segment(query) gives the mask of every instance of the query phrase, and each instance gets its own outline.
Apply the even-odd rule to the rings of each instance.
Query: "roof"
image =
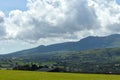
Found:
[[[53,68],[42,68],[37,70],[38,71],[49,72],[55,69]]]

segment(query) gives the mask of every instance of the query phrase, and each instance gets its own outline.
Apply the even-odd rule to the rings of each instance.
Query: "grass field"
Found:
[[[4,70],[0,70],[0,80],[120,80],[120,75],[107,75],[99,74],[101,75],[97,74],[80,74],[66,73],[53,73],[41,72],[37,72],[23,71],[16,71]]]

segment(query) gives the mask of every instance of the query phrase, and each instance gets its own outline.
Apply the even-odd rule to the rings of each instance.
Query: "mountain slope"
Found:
[[[35,48],[30,49],[17,52],[10,54],[13,55],[32,55],[40,53],[50,52],[57,51],[80,51],[92,49],[105,48],[111,48],[120,47],[120,34],[116,34],[112,35],[104,37],[97,37],[91,36],[83,39],[77,42],[70,42],[55,44],[47,46],[41,45],[43,46],[39,46]]]
[[[16,56],[8,54],[10,55],[1,56],[3,57],[1,59],[0,57],[0,62],[1,66],[8,65],[10,66],[8,67],[14,67],[14,64],[18,63],[17,64],[17,65],[23,63],[21,64],[25,63],[23,64],[33,63],[44,64],[50,67],[55,67],[59,66],[63,67],[64,70],[70,72],[83,72],[87,73],[85,72],[92,73],[112,73],[110,72],[118,74],[119,73],[120,75],[120,48],[106,48],[104,49],[98,49],[82,51],[78,52],[80,51],[62,51],[56,52],[58,51],[53,52],[41,53],[42,54],[28,55],[16,55]]]
[[[34,48],[26,50],[20,51],[13,53],[4,55],[4,57],[23,57],[30,58],[34,56],[42,56],[43,54],[43,57],[45,53],[46,53],[50,55],[55,53],[59,53],[60,50],[60,53],[64,53],[66,50],[66,52],[70,52],[71,54],[71,51],[74,52],[82,51],[87,50],[95,49],[110,48],[120,47],[120,36],[119,34],[115,34],[113,35],[112,35],[104,37],[95,37],[91,36],[83,39],[77,42],[70,42],[55,44],[47,46],[41,46]]]
[[[85,63],[89,62],[92,63],[108,63],[119,62],[120,64],[120,48],[106,48],[102,49],[95,49],[91,50],[79,51],[57,51],[44,53],[31,55],[15,55],[17,56],[13,55],[9,54],[10,55],[6,55],[3,57],[8,57],[6,58],[13,60],[11,59],[15,60],[13,59],[18,60],[23,60],[21,61],[27,60],[29,62],[43,62],[41,61],[46,62],[50,62],[48,61],[55,62],[62,62],[63,59],[64,63],[66,60],[68,63],[72,63],[74,61],[76,63],[80,63],[78,62]]]
[[[41,46],[31,49],[21,51],[10,54],[2,55],[0,57],[0,66],[9,65],[7,66],[12,67],[15,65],[13,64],[26,63],[33,62],[42,64],[45,63],[49,63],[50,65],[57,66],[63,66],[65,69],[65,71],[67,67],[68,68],[70,69],[70,72],[76,72],[76,68],[78,72],[90,72],[97,73],[95,72],[102,73],[107,73],[111,72],[116,73],[120,73],[120,35],[117,34],[113,35],[112,35],[104,37],[95,37],[91,36],[83,39],[77,42],[70,42],[57,44],[46,46]]]

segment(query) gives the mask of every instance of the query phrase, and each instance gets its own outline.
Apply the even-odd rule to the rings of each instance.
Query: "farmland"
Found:
[[[120,75],[112,75],[98,74],[84,74],[70,73],[55,73],[43,72],[39,72],[25,71],[19,71],[5,70],[0,70],[0,80],[120,80]]]

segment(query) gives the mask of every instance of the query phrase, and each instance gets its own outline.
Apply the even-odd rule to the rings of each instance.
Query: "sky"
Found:
[[[47,45],[71,41],[77,41],[88,36],[105,36],[113,34],[120,34],[120,0],[0,0],[0,50],[0,54],[4,54],[13,52],[25,49],[27,49],[41,45]]]
[[[23,11],[27,10],[26,3],[27,5],[27,0],[0,0],[0,10],[4,12],[4,14],[7,14],[5,15],[9,14],[10,11],[13,10],[19,9]]]

